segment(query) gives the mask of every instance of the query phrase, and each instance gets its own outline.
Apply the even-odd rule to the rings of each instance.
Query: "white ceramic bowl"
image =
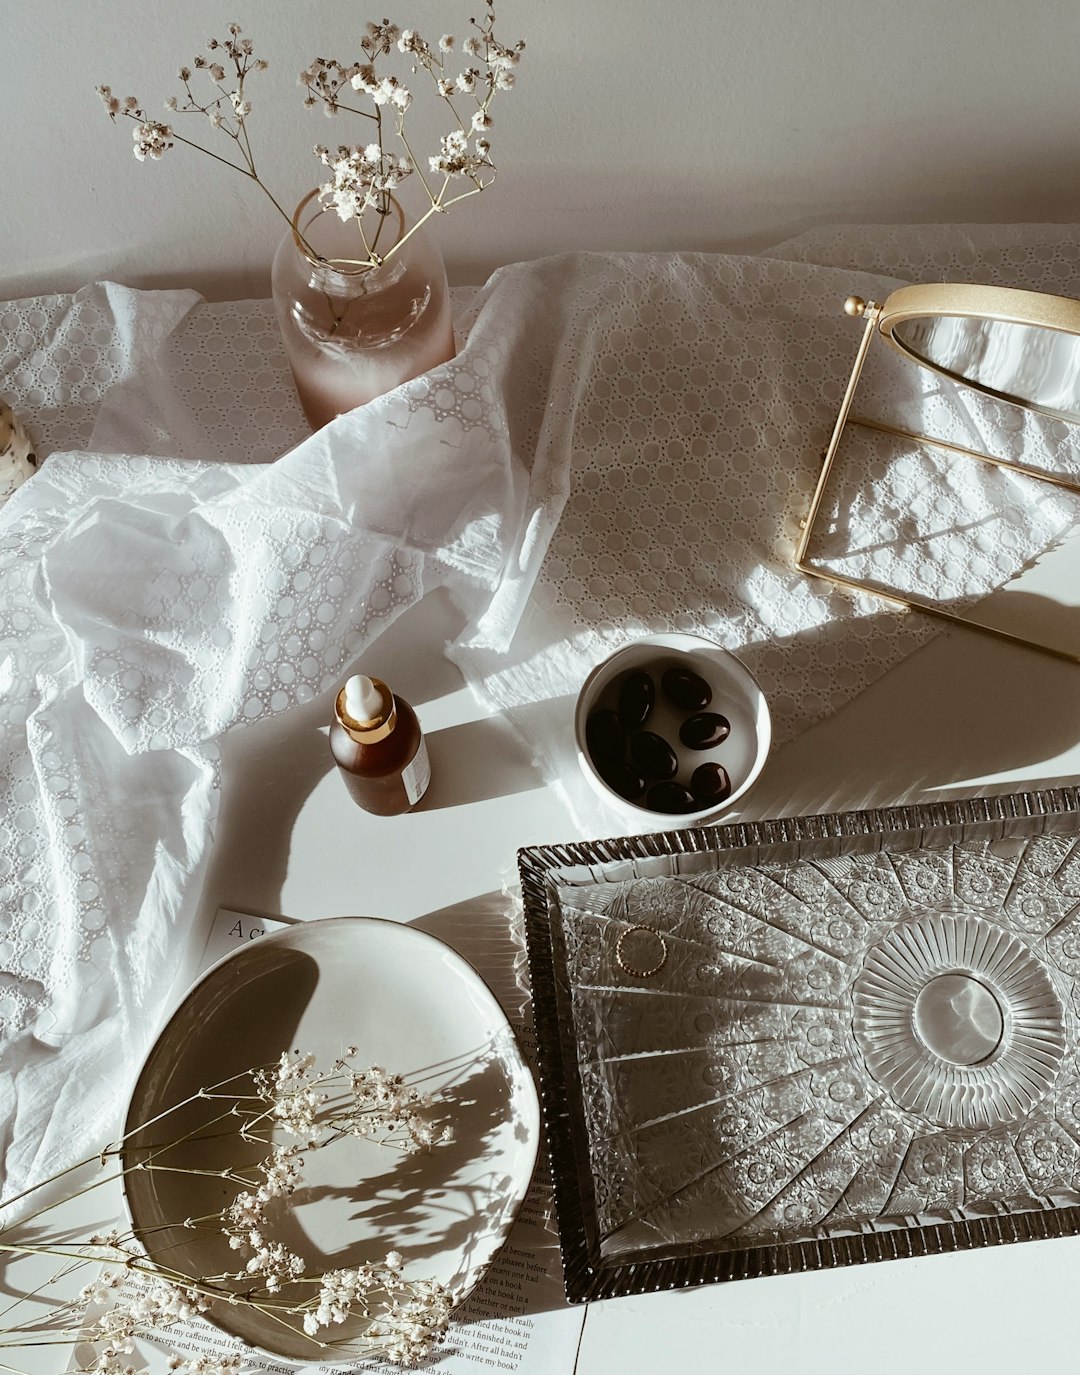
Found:
[[[771,745],[771,719],[766,699],[755,678],[739,659],[716,643],[694,635],[676,633],[647,636],[629,643],[596,666],[587,677],[578,696],[575,714],[575,737],[578,762],[587,781],[602,800],[648,829],[674,829],[724,815],[744,799],[762,771]],[[644,796],[631,802],[607,785],[591,757],[586,744],[586,723],[593,710],[616,707],[620,685],[628,673],[642,669],[652,676],[656,689],[656,703],[644,728],[664,737],[675,750],[680,764],[674,780],[687,787],[693,770],[703,762],[717,762],[727,770],[731,784],[730,794],[717,803],[692,812],[660,812],[647,807]],[[673,667],[687,667],[706,681],[712,690],[712,700],[706,710],[724,715],[730,721],[730,735],[718,745],[705,750],[690,750],[680,743],[677,729],[688,713],[671,705],[660,688],[661,674]]]

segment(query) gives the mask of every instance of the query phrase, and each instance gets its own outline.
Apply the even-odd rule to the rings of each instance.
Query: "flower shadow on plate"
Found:
[[[509,1237],[474,1290],[457,1311],[455,1322],[466,1325],[517,1316],[522,1317],[567,1310],[557,1227],[554,1220],[550,1172],[543,1156],[536,1166],[530,1189]],[[525,971],[526,957],[520,907],[514,897],[506,891],[493,890],[418,917],[412,924],[446,941],[478,970],[508,1016],[531,1058],[531,1004]]]
[[[432,1109],[437,1121],[453,1123],[454,1140],[412,1155],[359,1142],[341,1142],[350,1164],[363,1169],[363,1174],[346,1185],[330,1181],[296,1189],[275,1234],[319,1271],[348,1267],[383,1258],[390,1244],[403,1255],[410,1273],[423,1273],[423,1261],[450,1249],[461,1254],[460,1276],[468,1273],[478,1250],[486,1255],[505,1218],[507,1194],[513,1183],[498,1165],[501,1154],[496,1138],[509,1113],[514,1121],[513,1103],[509,1101],[506,1067],[498,1043],[477,1049],[475,1059],[452,1071],[451,1083],[445,1083],[447,1066],[435,1066],[432,1075],[444,1084]]]
[[[536,1099],[511,1033],[487,990],[451,949],[411,928],[375,919],[339,918],[287,928],[221,963],[193,990],[154,1049],[133,1100],[131,1121],[147,1120],[156,1108],[253,1065],[271,1065],[298,1046],[329,1067],[350,1042],[362,1047],[358,1064],[379,1064],[434,1101],[422,1113],[436,1131],[449,1124],[454,1140],[412,1154],[348,1134],[317,1149],[304,1149],[302,1177],[281,1207],[276,1199],[266,1212],[267,1235],[302,1259],[307,1276],[384,1260],[391,1250],[402,1253],[408,1279],[435,1278],[460,1297],[472,1287],[505,1236],[532,1171],[537,1141]],[[197,1097],[169,1122],[167,1140],[183,1139],[157,1162],[170,1168],[134,1175],[128,1189],[138,1226],[156,1258],[195,1277],[235,1272],[242,1263],[221,1227],[175,1225],[186,1218],[214,1218],[244,1188],[236,1167],[247,1177],[268,1152],[266,1144],[244,1140],[228,1100],[249,1091],[240,1081],[221,1098]],[[241,1306],[217,1305],[211,1316],[224,1329],[291,1359],[320,1355],[292,1321],[271,1323]],[[284,1284],[279,1300],[294,1302],[312,1292],[301,1281]],[[275,1128],[272,1139],[285,1146],[296,1139]],[[351,1336],[349,1323],[332,1335],[347,1344]],[[147,1138],[161,1142],[160,1126]],[[136,1136],[133,1153],[146,1145]]]

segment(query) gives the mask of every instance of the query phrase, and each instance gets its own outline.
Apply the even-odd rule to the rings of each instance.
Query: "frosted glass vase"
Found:
[[[386,260],[377,267],[355,262],[366,255],[356,225],[320,208],[315,190],[298,205],[291,230],[278,247],[272,267],[272,290],[280,331],[304,412],[314,429],[452,358],[455,351],[448,288],[441,253],[422,227],[407,233],[404,214],[395,200],[383,220],[372,210],[364,228],[370,245]]]

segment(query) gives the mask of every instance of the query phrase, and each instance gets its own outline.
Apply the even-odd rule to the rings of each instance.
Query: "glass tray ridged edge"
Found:
[[[1010,1214],[866,1234],[762,1246],[733,1251],[601,1262],[579,1080],[577,1074],[565,972],[548,909],[553,872],[572,867],[795,844],[816,852],[830,841],[864,839],[869,848],[887,849],[890,836],[919,831],[928,839],[961,841],[992,826],[1000,836],[1080,831],[1080,788],[1067,788],[762,821],[521,849],[518,853],[546,1135],[567,1298],[572,1303],[740,1279],[935,1254],[1080,1233],[1080,1206]]]

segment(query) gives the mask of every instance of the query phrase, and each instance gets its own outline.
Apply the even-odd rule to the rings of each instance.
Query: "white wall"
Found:
[[[529,41],[517,88],[495,105],[494,153],[501,169],[497,185],[438,220],[438,234],[453,280],[479,280],[501,262],[569,249],[748,249],[816,224],[838,221],[1080,221],[1080,5],[1071,0],[743,0],[547,0],[498,0],[500,34]],[[264,295],[280,224],[256,189],[209,160],[178,147],[160,163],[139,165],[131,156],[129,127],[111,127],[92,88],[101,81],[155,109],[178,87],[174,71],[236,18],[270,61],[251,126],[260,141],[262,175],[290,205],[320,179],[311,144],[355,140],[345,127],[301,109],[296,74],[315,54],[352,60],[363,21],[383,14],[346,0],[193,0],[173,6],[142,0],[3,0],[6,60],[2,82],[4,184],[0,200],[0,298],[68,288],[105,277],[140,286],[194,285],[212,297]],[[396,20],[429,35],[463,31],[473,0],[379,0]]]

